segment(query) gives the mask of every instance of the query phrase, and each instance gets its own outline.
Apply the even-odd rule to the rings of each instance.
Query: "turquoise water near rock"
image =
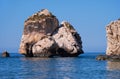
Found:
[[[62,57],[52,58],[26,58],[23,56],[16,53],[11,54],[11,57],[7,58],[4,58],[0,57],[0,79],[120,79],[120,62],[116,61],[117,62],[109,61],[98,61],[95,59],[97,55],[102,54],[100,53],[87,53],[83,54],[78,57],[66,57],[60,58]]]

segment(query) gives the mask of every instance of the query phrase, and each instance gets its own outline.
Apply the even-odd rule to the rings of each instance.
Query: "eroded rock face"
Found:
[[[55,29],[59,27],[59,23],[57,18],[53,15],[46,9],[42,10],[39,12],[33,15],[26,20],[24,24],[24,30],[21,41],[20,46],[19,52],[22,54],[25,54],[27,56],[33,56],[32,48],[34,44],[35,44],[39,41],[40,41],[41,38],[47,35],[52,35],[52,34],[55,30]]]
[[[58,46],[55,41],[51,36],[47,36],[45,37],[44,37],[35,44],[32,49],[33,55],[33,56],[46,57],[51,57],[56,54],[56,49]]]
[[[109,24],[106,28],[107,38],[107,47],[106,54],[109,55],[120,55],[120,20],[116,20],[118,21],[114,21]]]
[[[82,46],[82,43],[81,38],[74,28],[73,27],[72,25],[67,22],[62,22],[60,26],[61,27],[57,29],[57,33],[56,31],[54,35],[53,36],[53,37],[58,45],[59,47],[58,53],[62,56],[77,56],[82,53],[83,53],[82,48],[81,50]],[[64,50],[65,52],[62,51],[62,52],[59,50]]]
[[[59,56],[77,56],[82,53],[83,53],[82,46],[81,38],[77,32],[75,30],[72,25],[67,22],[62,22],[60,26],[59,25],[58,19],[53,15],[46,9],[44,9],[42,10],[28,18],[25,22],[24,26],[24,30],[21,41],[20,46],[19,52],[24,55],[30,57],[36,56],[40,57],[44,57]]]

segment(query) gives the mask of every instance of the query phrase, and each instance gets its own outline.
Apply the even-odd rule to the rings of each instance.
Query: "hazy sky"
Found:
[[[105,28],[108,23],[119,18],[120,18],[120,0],[0,0],[0,52],[6,50],[10,52],[18,52],[20,42],[23,30],[24,24],[24,22],[28,17],[42,9],[46,8],[47,9],[51,12],[59,19],[59,20],[61,24],[61,21],[65,20],[71,23],[82,37],[83,45],[83,50],[86,52],[105,52],[106,48],[106,33]]]

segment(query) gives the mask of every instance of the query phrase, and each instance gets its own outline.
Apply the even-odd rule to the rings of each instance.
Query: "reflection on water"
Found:
[[[107,79],[120,79],[120,62],[110,61],[108,61],[107,64],[107,71],[108,69],[107,74]]]
[[[107,69],[110,70],[120,70],[120,62],[108,61],[107,64]]]
[[[89,53],[91,54],[84,54],[79,56],[81,57],[73,57],[53,58],[29,58],[21,56],[16,55],[12,57],[6,58],[0,58],[0,79],[120,79],[120,62],[115,62],[99,61],[95,60],[95,59],[98,54],[94,54]]]
[[[52,79],[72,79],[69,77],[72,77],[72,73],[69,73],[75,70],[77,70],[77,67],[75,67],[74,62],[70,62],[75,58],[67,58],[69,59],[65,58],[23,58],[20,60],[24,61],[21,66],[24,73],[25,74],[29,75],[27,76],[28,77],[24,79],[38,79],[39,76],[40,78],[41,79],[49,79],[47,78]]]

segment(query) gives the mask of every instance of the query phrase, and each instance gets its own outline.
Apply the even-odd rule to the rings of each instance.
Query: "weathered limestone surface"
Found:
[[[56,33],[55,31],[55,35],[54,33],[53,37],[58,45],[59,47],[59,49],[61,49],[65,51],[64,53],[63,51],[58,53],[62,56],[77,56],[83,52],[81,48],[82,48],[82,43],[81,38],[74,28],[73,27],[72,25],[67,22],[63,21],[65,22],[62,22],[59,29],[58,28]]]
[[[46,9],[44,9],[42,10],[28,18],[25,22],[24,25],[24,30],[21,41],[20,46],[19,52],[24,55],[30,57],[36,56],[43,57],[60,56],[78,56],[79,54],[83,53],[82,47],[82,43],[81,38],[72,25],[67,22],[62,22],[60,26],[59,27],[59,22],[57,18],[53,15]]]
[[[40,40],[34,45],[33,46],[32,50],[33,54],[33,56],[45,57],[49,57],[55,55],[56,51],[55,51],[58,45],[56,43],[54,39],[50,36],[45,36],[47,37],[44,37]]]
[[[20,46],[19,52],[22,54],[25,54],[27,56],[33,56],[33,52],[32,49],[33,45],[37,43],[39,41],[44,37],[47,35],[52,35],[52,34],[55,30],[55,29],[59,27],[59,23],[57,18],[53,15],[46,9],[42,10],[39,12],[33,15],[26,20],[24,24],[24,30],[21,41]]]
[[[107,46],[106,55],[120,55],[120,20],[115,21],[111,22],[108,26],[107,24],[106,30],[107,36]]]
[[[96,58],[96,60],[105,60],[116,61],[120,61],[120,19],[119,19],[115,21],[114,21],[107,25],[106,29],[107,43],[106,55],[98,55]]]

